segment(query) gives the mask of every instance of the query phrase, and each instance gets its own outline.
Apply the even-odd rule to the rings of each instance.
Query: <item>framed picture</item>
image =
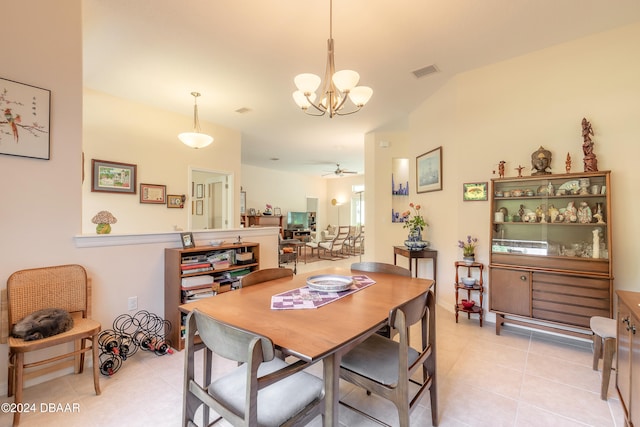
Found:
[[[197,184],[196,187],[196,198],[203,198],[204,196],[204,184]]]
[[[241,215],[244,215],[246,212],[246,193],[245,191],[241,191],[240,196],[240,211]]]
[[[183,248],[191,248],[195,247],[195,243],[191,232],[184,232],[180,234]]]
[[[181,195],[167,195],[167,207],[170,208],[183,208],[184,206],[183,196]]]
[[[159,204],[163,204],[167,203],[166,192],[166,185],[147,184],[141,183],[140,186],[140,203]]]
[[[3,113],[3,119],[0,123],[0,154],[50,160],[50,104],[51,92],[45,89],[5,79],[0,78],[0,109]]]
[[[416,158],[416,183],[417,193],[421,193],[442,190],[442,146],[421,155]]]
[[[282,216],[281,208],[277,207],[275,207],[274,210],[274,215],[277,216]]]
[[[256,212],[255,208],[249,208],[248,213],[248,215],[253,216],[257,215],[256,214]]]
[[[102,192],[121,193],[136,194],[136,186],[137,166],[134,164],[130,164],[94,159],[92,159],[92,183],[91,192]]]
[[[196,215],[203,215],[203,204],[204,206],[203,200],[197,200],[196,203]]]
[[[488,182],[481,182],[479,183],[463,183],[463,201],[484,201],[488,200],[488,195],[487,190],[488,186]]]

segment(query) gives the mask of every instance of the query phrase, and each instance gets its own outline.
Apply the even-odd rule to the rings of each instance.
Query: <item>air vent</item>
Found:
[[[234,111],[237,113],[242,114],[247,113],[251,111],[252,110],[246,107],[243,107],[236,110]]]
[[[412,72],[416,78],[421,78],[428,75],[438,72],[439,70],[435,64],[433,64],[414,71]]]

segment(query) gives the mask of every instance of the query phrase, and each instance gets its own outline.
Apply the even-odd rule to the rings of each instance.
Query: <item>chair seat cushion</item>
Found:
[[[257,410],[258,426],[279,426],[316,399],[323,396],[323,381],[319,378],[305,372],[299,372],[258,391]],[[235,413],[240,416],[244,414],[246,390],[246,365],[245,363],[228,374],[215,381],[208,387],[208,391],[215,399],[232,408]],[[258,378],[286,367],[288,363],[276,358],[269,362],[262,363],[258,369]]]
[[[387,386],[394,387],[398,385],[398,371],[399,343],[377,334],[374,334],[362,343],[346,354],[342,357],[341,367],[371,379]],[[409,348],[408,355],[408,360],[409,366],[419,358],[419,354],[414,348]]]
[[[590,318],[590,327],[593,332],[597,335],[603,338],[615,338],[617,334],[617,320],[608,318],[605,317],[595,316]]]

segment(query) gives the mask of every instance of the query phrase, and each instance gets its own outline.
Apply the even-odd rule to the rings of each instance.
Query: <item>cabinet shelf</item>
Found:
[[[476,262],[470,264],[465,262],[457,261],[454,264],[456,270],[455,275],[454,287],[455,291],[455,309],[456,323],[458,323],[460,312],[466,313],[470,320],[472,314],[477,314],[479,317],[479,324],[481,328],[483,324],[483,313],[484,315],[483,302],[484,287],[483,276],[484,264]],[[466,299],[469,301],[474,293],[478,294],[479,302],[469,308],[465,308],[460,301],[460,292],[464,294],[466,290]],[[476,283],[472,286],[467,286],[462,281],[463,277],[476,278]],[[459,275],[461,270],[464,275]]]

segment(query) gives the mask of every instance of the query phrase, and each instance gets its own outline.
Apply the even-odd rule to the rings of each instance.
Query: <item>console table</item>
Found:
[[[409,271],[413,273],[412,264],[412,260],[415,267],[415,277],[417,277],[418,269],[418,259],[431,259],[433,263],[434,294],[436,293],[437,275],[437,251],[432,249],[414,250],[410,250],[405,246],[394,246],[394,265],[397,265],[397,254],[408,258],[409,264]]]

